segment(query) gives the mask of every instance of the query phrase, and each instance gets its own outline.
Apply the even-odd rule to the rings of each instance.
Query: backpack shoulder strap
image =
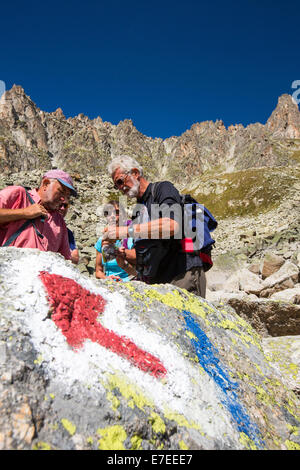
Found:
[[[33,204],[35,203],[33,199],[29,193],[26,187],[23,186],[23,188],[25,191],[26,195],[32,205]]]
[[[35,204],[35,202],[32,197],[27,190],[27,188],[25,187],[23,187],[26,193],[26,195],[29,200],[31,204]],[[32,219],[31,222],[34,228],[36,233],[40,238],[44,238],[44,237],[39,231],[36,227],[35,223]],[[45,217],[43,216],[41,216],[40,219],[43,223],[45,221]]]
[[[151,188],[151,193],[154,200],[155,200],[156,196],[156,193],[157,187],[159,183],[157,181],[156,183],[152,183]]]
[[[27,220],[17,231],[13,233],[5,243],[5,244],[2,245],[2,247],[6,247],[12,244],[14,240],[18,237],[20,233],[24,230],[31,224],[31,220]]]

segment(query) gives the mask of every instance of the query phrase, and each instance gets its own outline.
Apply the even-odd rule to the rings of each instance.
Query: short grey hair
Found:
[[[141,176],[143,176],[143,169],[141,165],[133,158],[129,156],[125,155],[121,155],[112,159],[112,160],[107,167],[108,173],[112,176],[114,173],[118,168],[124,172],[129,172],[133,169],[135,168],[139,171]]]

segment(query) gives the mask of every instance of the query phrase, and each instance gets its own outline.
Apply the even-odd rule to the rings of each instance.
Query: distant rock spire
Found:
[[[272,132],[274,136],[282,138],[287,138],[296,139],[300,138],[300,112],[298,106],[293,99],[291,95],[285,94],[279,97],[277,106],[271,115],[266,124],[268,130]]]
[[[34,116],[37,112],[37,108],[33,101],[26,94],[23,88],[19,85],[14,84],[12,88],[4,93],[1,100],[0,105],[0,118],[8,120],[10,123],[14,122],[18,120],[25,120]]]
[[[65,118],[65,117],[61,108],[59,108],[61,107],[57,108],[55,112],[53,114],[55,117],[60,118]]]

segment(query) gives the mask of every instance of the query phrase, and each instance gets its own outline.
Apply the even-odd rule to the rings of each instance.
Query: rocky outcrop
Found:
[[[273,254],[274,253],[269,253],[264,257],[261,272],[262,279],[264,279],[278,271],[285,262],[284,258]]]
[[[243,268],[234,272],[223,282],[221,288],[225,292],[237,292],[242,291],[248,294],[254,294],[260,297],[271,297],[276,293],[285,290],[285,289],[297,287],[299,280],[299,268],[293,263],[286,261],[277,271],[263,280],[259,276],[258,274],[251,272],[251,269]],[[214,278],[214,270],[209,274],[209,278]],[[209,284],[216,290],[216,286]],[[253,269],[253,265],[249,266]]]
[[[273,335],[300,334],[300,312],[299,307],[300,267],[298,261],[297,252],[292,252],[292,262],[267,250],[260,260],[250,263],[247,257],[240,258],[240,263],[235,262],[236,258],[229,254],[220,256],[215,265],[207,274],[208,288],[207,298],[212,302],[226,301],[235,308],[238,313],[248,319],[260,332]],[[258,315],[262,325],[257,324],[255,319]],[[268,326],[267,317],[272,318]],[[223,282],[216,282],[218,278]],[[270,298],[269,302],[263,301]],[[290,325],[289,321],[294,318]]]
[[[266,337],[270,336],[274,337],[281,336],[299,335],[300,331],[300,306],[289,302],[283,301],[279,302],[272,299],[257,299],[249,298],[246,296],[240,297],[228,296],[228,304],[232,306],[237,313],[254,327],[262,336]]]
[[[270,359],[278,370],[284,371],[285,381],[294,393],[299,394],[299,376],[300,364],[299,357],[300,351],[299,346],[300,324],[300,290],[299,275],[300,271],[299,254],[299,241],[298,248],[294,251],[288,249],[283,257],[268,251],[259,259],[253,262],[245,257],[236,258],[229,253],[220,256],[215,265],[207,275],[208,283],[207,298],[216,305],[223,304],[229,305],[263,337],[263,347],[266,353],[270,355]]]
[[[2,449],[257,449],[298,449],[300,442],[296,429],[299,424],[299,402],[281,378],[281,371],[273,367],[263,352],[261,338],[254,329],[229,307],[216,307],[200,298],[168,285],[150,287],[138,282],[118,284],[112,281],[94,281],[80,274],[76,267],[56,254],[27,249],[4,248],[0,252],[1,297],[0,302],[1,337],[0,344],[0,388],[1,418],[0,445]]]

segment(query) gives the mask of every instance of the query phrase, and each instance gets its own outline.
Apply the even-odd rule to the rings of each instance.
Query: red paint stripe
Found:
[[[100,295],[94,294],[81,286],[73,280],[59,275],[49,273],[45,271],[40,271],[40,277],[48,293],[48,299],[52,308],[52,314],[51,318],[62,331],[66,338],[68,343],[74,348],[80,348],[86,339],[90,340],[97,343],[122,357],[126,358],[132,364],[140,369],[153,375],[157,378],[165,376],[167,372],[160,360],[151,354],[144,351],[133,343],[131,340],[124,336],[120,336],[104,327],[97,320],[98,316],[103,313],[106,303],[105,299]]]

